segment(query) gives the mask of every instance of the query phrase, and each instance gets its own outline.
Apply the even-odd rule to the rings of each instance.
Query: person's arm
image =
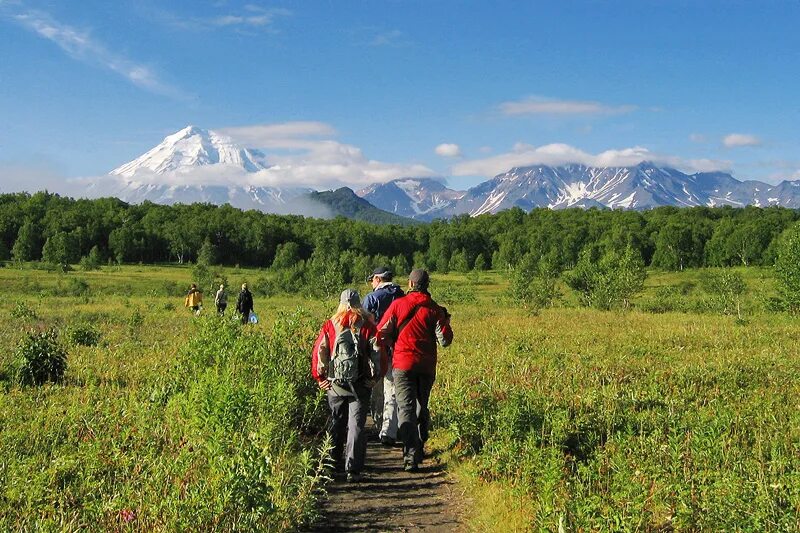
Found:
[[[440,307],[437,316],[435,330],[437,342],[443,347],[447,347],[451,344],[453,337],[453,332],[450,323],[450,315],[446,308]]]
[[[371,366],[375,367],[370,369],[373,375],[373,379],[377,380],[385,376],[388,369],[388,358],[386,349],[378,343],[377,328],[371,324],[363,328],[364,338],[364,342],[370,355]]]
[[[375,295],[375,290],[365,296],[362,304],[364,309],[371,315],[374,323],[377,323],[376,316],[377,318],[378,304],[378,299]]]
[[[315,348],[312,352],[312,377],[316,380],[319,387],[323,390],[328,390],[331,386],[330,382],[327,378],[328,366],[330,362],[330,349],[328,337],[326,329],[329,322],[326,322],[322,328],[315,344]]]
[[[394,341],[394,335],[396,330],[397,324],[396,309],[395,302],[392,302],[377,327],[377,344],[385,348],[390,348]]]

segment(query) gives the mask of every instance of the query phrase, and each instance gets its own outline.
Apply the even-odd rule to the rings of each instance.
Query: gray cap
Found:
[[[409,275],[409,280],[413,282],[414,287],[418,289],[423,290],[427,289],[429,285],[429,275],[427,271],[423,269],[414,269]]]
[[[343,291],[340,296],[340,304],[346,304],[352,308],[357,308],[361,307],[360,294],[354,289],[348,288]]]

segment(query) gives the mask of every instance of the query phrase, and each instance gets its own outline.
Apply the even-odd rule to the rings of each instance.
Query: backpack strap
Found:
[[[422,304],[414,305],[405,318],[398,326],[394,336],[395,341],[398,339],[401,332],[408,324],[411,320],[416,314],[419,308],[423,306]]]

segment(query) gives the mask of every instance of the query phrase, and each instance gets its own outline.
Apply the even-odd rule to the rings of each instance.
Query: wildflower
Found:
[[[134,520],[135,520],[136,516],[134,511],[130,509],[122,509],[119,514],[121,519],[124,523],[128,523]]]

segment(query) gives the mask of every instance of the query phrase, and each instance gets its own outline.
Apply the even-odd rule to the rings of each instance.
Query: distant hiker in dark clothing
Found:
[[[452,341],[453,334],[450,324],[450,316],[446,309],[435,303],[428,292],[429,276],[427,271],[417,268],[409,275],[407,295],[392,302],[378,326],[379,342],[384,346],[394,346],[392,368],[398,409],[399,437],[403,441],[404,467],[405,471],[416,471],[424,456],[423,448],[429,434],[430,418],[428,406],[431,391],[435,378],[437,358],[437,343],[446,348]]]
[[[249,320],[249,317],[254,308],[253,303],[253,298],[251,292],[248,290],[247,283],[242,283],[241,290],[238,296],[236,306],[236,310],[241,316],[242,324],[247,324]]]
[[[385,374],[388,362],[384,353],[377,345],[376,328],[370,317],[361,306],[358,291],[347,289],[341,293],[338,311],[323,324],[312,352],[311,373],[321,389],[325,390],[331,414],[328,430],[333,442],[332,458],[337,470],[345,470],[348,482],[360,482],[366,454],[366,436],[363,431],[368,409],[371,386]]]
[[[196,284],[192,283],[190,289],[185,298],[185,307],[189,307],[195,315],[199,315],[202,307],[202,292],[198,290]]]
[[[392,351],[388,350],[389,368],[383,380],[379,381],[372,390],[372,417],[379,431],[379,438],[382,444],[390,446],[396,442],[398,428],[397,409],[391,365]],[[371,275],[367,278],[367,282],[372,284],[373,291],[364,297],[363,308],[372,315],[375,323],[379,323],[384,314],[394,300],[405,295],[402,289],[399,285],[392,282],[393,274],[388,267],[381,267],[375,269]]]
[[[224,285],[222,283],[215,295],[215,304],[217,309],[217,313],[219,316],[223,316],[227,306],[227,299],[228,295]]]

